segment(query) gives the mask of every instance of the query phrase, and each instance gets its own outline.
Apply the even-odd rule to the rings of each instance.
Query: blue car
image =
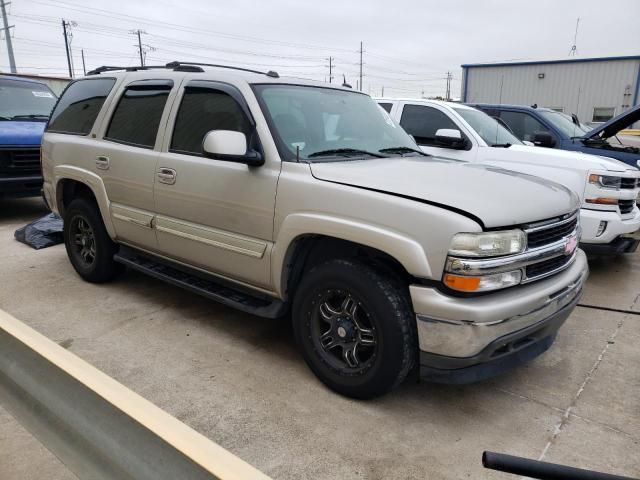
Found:
[[[469,104],[497,119],[506,126],[522,141],[527,141],[539,146],[580,152],[614,158],[637,168],[640,157],[640,138],[620,136],[619,132],[631,126],[640,120],[640,104],[624,112],[620,115],[592,129],[580,123],[577,117],[549,109],[532,106],[502,105],[490,104]]]
[[[8,76],[0,76],[0,197],[23,197],[40,195],[43,181],[40,164],[40,146],[43,133],[50,114],[56,102],[56,97],[46,84],[40,81]]]

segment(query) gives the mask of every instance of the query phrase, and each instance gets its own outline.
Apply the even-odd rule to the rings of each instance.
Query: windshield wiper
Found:
[[[49,116],[48,115],[40,114],[26,114],[24,115],[14,115],[11,119],[13,120],[25,118],[28,119],[41,119],[48,120]]]
[[[325,156],[345,156],[345,157],[357,155],[367,155],[379,158],[385,158],[385,156],[378,153],[371,152],[364,150],[348,148],[340,148],[336,149],[330,149],[316,152],[309,154],[307,158],[311,158]]]
[[[499,144],[501,143],[495,143],[497,144],[492,144],[491,147],[506,148],[508,148],[512,146],[513,145],[509,143],[505,143]]]
[[[422,151],[417,149],[414,149],[409,147],[401,146],[397,146],[399,147],[394,147],[384,148],[379,150],[380,153],[388,153],[392,154],[397,153],[401,154],[404,153],[417,153],[424,156],[429,156],[429,155]]]

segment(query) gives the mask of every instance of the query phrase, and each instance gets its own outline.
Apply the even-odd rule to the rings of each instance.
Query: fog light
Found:
[[[606,229],[608,221],[600,221],[596,235],[596,237],[598,237],[602,235]]]

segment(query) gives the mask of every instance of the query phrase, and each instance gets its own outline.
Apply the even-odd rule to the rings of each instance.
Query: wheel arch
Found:
[[[55,167],[55,199],[57,211],[60,216],[64,216],[65,210],[73,198],[81,197],[86,198],[92,198],[96,203],[98,207],[107,232],[113,240],[115,237],[115,231],[109,214],[110,210],[110,205],[102,179],[96,174],[77,167],[64,165]]]
[[[431,277],[431,270],[423,248],[419,243],[399,233],[347,219],[343,219],[314,214],[297,214],[285,219],[273,249],[272,262],[273,286],[282,299],[289,299],[303,273],[311,266],[332,258],[364,258],[408,281],[414,277]]]

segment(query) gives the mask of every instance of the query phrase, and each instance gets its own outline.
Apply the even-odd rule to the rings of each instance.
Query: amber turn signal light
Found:
[[[444,282],[448,287],[458,291],[473,292],[479,288],[481,279],[479,277],[465,276],[461,276],[450,274],[446,274],[444,277]]]

